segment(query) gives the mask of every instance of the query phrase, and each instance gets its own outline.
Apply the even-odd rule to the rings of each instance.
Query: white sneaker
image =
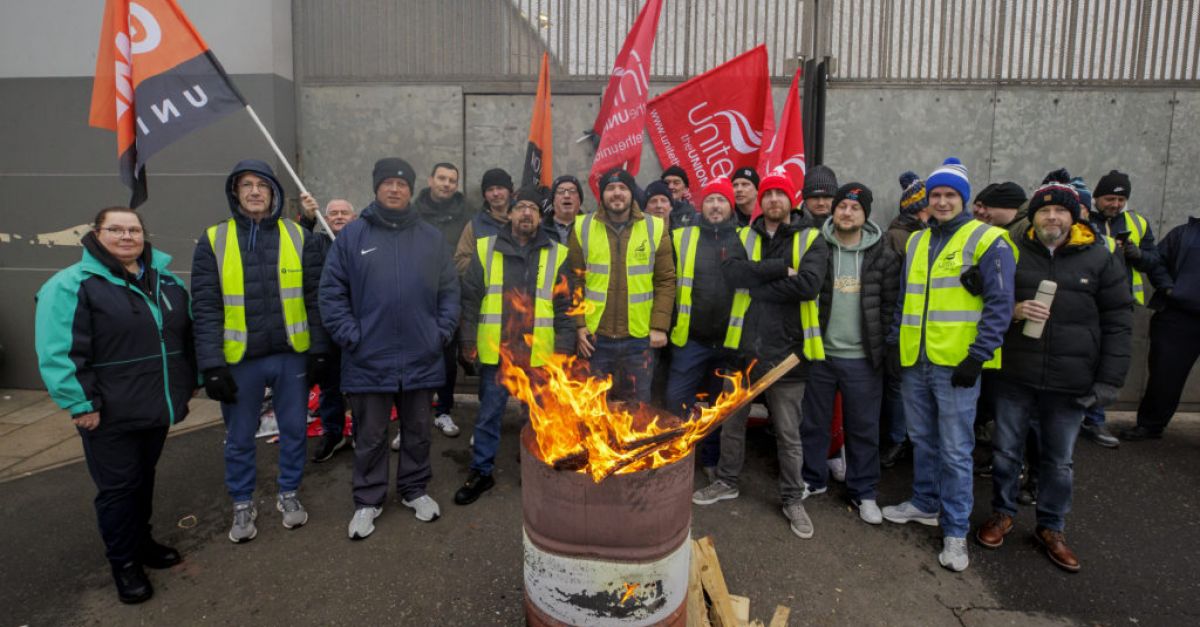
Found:
[[[827,460],[827,465],[832,479],[840,483],[844,483],[846,479],[846,473],[847,467],[844,446],[840,451],[838,456]]]
[[[883,518],[894,523],[903,524],[911,521],[930,526],[938,526],[938,512],[929,513],[921,511],[912,505],[911,501],[906,501],[898,505],[883,507],[881,513]]]
[[[861,519],[868,524],[877,525],[881,524],[883,520],[882,512],[874,499],[864,499],[858,503],[859,514]]]
[[[826,493],[828,488],[824,487],[813,489],[808,485],[804,483],[804,488],[802,493],[801,500],[805,500],[811,496],[814,496]]]
[[[365,538],[372,534],[375,528],[373,522],[381,513],[381,507],[361,507],[356,510],[348,527],[348,532],[349,538],[353,540]]]
[[[782,509],[784,515],[789,521],[789,525],[792,531],[799,537],[803,539],[808,539],[813,537],[814,533],[814,528],[811,520],[803,506],[801,501],[796,501],[784,506]]]
[[[737,487],[730,485],[722,480],[718,479],[707,486],[695,491],[692,497],[692,503],[699,505],[710,505],[722,500],[736,499],[739,495],[739,491]]]
[[[969,562],[965,538],[960,538],[945,536],[944,539],[943,549],[938,557],[939,562],[943,567],[956,572],[963,572],[968,566]]]
[[[412,501],[402,500],[403,505],[414,510],[416,518],[423,522],[431,522],[440,517],[440,509],[437,503],[429,495],[424,495]]]
[[[399,451],[401,447],[401,434],[397,433],[395,437],[391,442],[390,447],[392,451]]]
[[[469,446],[472,447],[473,447],[474,443],[474,435],[472,434],[469,439]]]
[[[460,433],[459,427],[455,425],[450,415],[443,412],[434,418],[433,424],[436,428],[440,429],[443,434],[448,437],[457,437]]]

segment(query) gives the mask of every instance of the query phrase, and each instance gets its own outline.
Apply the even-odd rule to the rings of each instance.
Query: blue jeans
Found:
[[[800,431],[804,454],[803,475],[805,483],[812,489],[826,487],[828,480],[827,455],[830,445],[835,394],[840,388],[843,393],[843,423],[847,466],[846,483],[851,498],[855,500],[874,500],[880,476],[879,451],[879,419],[882,394],[881,375],[866,359],[847,359],[829,356],[825,360],[811,362],[803,400],[803,418]]]
[[[266,388],[272,388],[273,407],[279,428],[279,453],[278,488],[280,492],[295,491],[300,485],[306,458],[307,402],[306,355],[296,353],[282,353],[244,361],[228,366],[238,389],[236,403],[222,403],[221,408],[226,428],[225,457],[225,481],[228,493],[235,502],[252,499],[256,482],[256,446],[255,439]]]
[[[1019,384],[1001,380],[997,384],[996,422],[993,443],[993,510],[1013,516],[1017,509],[1016,501],[1027,434],[1031,429],[1039,430],[1037,521],[1038,526],[1061,532],[1064,528],[1066,514],[1070,511],[1073,479],[1073,449],[1078,436],[1083,409],[1074,402],[1074,395],[1041,391]]]
[[[969,518],[973,505],[973,476],[974,422],[979,390],[979,382],[968,388],[953,387],[950,380],[954,368],[934,365],[926,361],[922,361],[903,370],[902,388],[908,432],[913,445],[914,477],[912,504],[923,512],[940,512],[939,521],[944,536],[965,538],[969,528]]]
[[[684,418],[697,400],[697,392],[704,392],[708,401],[714,401],[723,391],[725,380],[715,375],[713,371],[733,368],[736,364],[736,353],[722,347],[713,347],[689,340],[683,347],[673,346],[671,362],[666,391],[666,410]],[[701,464],[706,467],[716,467],[720,452],[720,427],[704,439],[697,448]]]
[[[616,401],[650,403],[651,385],[653,370],[653,359],[648,338],[613,338],[597,335],[594,352],[589,360],[590,375],[596,378],[612,376],[613,386],[609,391],[609,401]]]
[[[1095,404],[1094,406],[1083,411],[1083,423],[1088,425],[1103,426],[1106,422],[1105,408]]]
[[[481,365],[479,369],[479,392],[480,406],[474,430],[473,458],[470,467],[484,475],[491,475],[494,469],[494,462],[500,442],[502,420],[510,394],[506,388],[499,382],[499,365]]]

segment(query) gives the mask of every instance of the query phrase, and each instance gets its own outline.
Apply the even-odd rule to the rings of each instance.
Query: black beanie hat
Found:
[[[661,179],[650,183],[645,189],[645,199],[647,204],[651,198],[658,195],[665,196],[669,202],[674,202],[669,187]]]
[[[559,187],[564,184],[570,184],[574,186],[582,202],[583,194],[583,188],[581,182],[575,177],[568,174],[560,176],[554,180],[550,189],[550,196],[556,195]]]
[[[377,191],[382,182],[389,178],[400,178],[408,184],[410,191],[413,189],[415,174],[413,169],[408,162],[401,158],[395,157],[390,158],[384,158],[377,161],[374,166],[372,175],[373,181],[373,191]]]
[[[1014,182],[1007,181],[1001,183],[988,185],[976,196],[976,201],[986,206],[1010,209],[1018,209],[1028,200],[1022,187]]]
[[[516,192],[516,197],[513,203],[509,204],[508,211],[512,211],[516,204],[522,201],[528,201],[534,203],[540,211],[545,201],[545,196],[540,187],[535,183],[532,184],[526,185]]]
[[[689,177],[684,169],[678,165],[672,165],[662,172],[660,180],[664,180],[668,176],[677,176],[681,178],[686,187],[690,187]]]
[[[835,195],[838,185],[835,173],[825,165],[815,165],[806,172],[802,194],[803,198],[818,197],[831,197]]]
[[[745,179],[751,182],[757,190],[758,185],[759,187],[760,179],[758,173],[752,168],[746,166],[735,171],[731,178],[731,182],[740,179]]]
[[[481,185],[481,192],[486,193],[487,189],[494,186],[499,186],[507,188],[511,193],[514,189],[513,180],[509,174],[505,170],[498,168],[494,168],[487,171],[483,174]]]
[[[641,195],[641,191],[638,187],[636,182],[633,176],[625,170],[620,168],[614,168],[605,173],[600,179],[599,184],[599,192],[602,198],[605,189],[610,183],[620,182],[626,185],[629,189],[635,200]],[[601,205],[603,201],[601,197]]]
[[[850,182],[837,189],[833,196],[832,207],[835,210],[842,200],[853,200],[858,202],[862,207],[867,218],[870,217],[873,198],[871,190],[862,183],[854,182]]]
[[[1116,195],[1128,199],[1131,194],[1131,182],[1129,176],[1115,169],[1102,176],[1094,190],[1092,196],[1096,198],[1107,195]]]
[[[1031,223],[1038,209],[1050,205],[1061,205],[1071,213],[1073,222],[1081,222],[1081,206],[1079,196],[1075,189],[1066,183],[1054,181],[1042,186],[1035,190],[1029,200],[1028,213]]]

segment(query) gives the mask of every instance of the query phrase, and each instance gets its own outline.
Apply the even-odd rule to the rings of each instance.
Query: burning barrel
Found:
[[[587,473],[557,470],[539,458],[533,430],[527,425],[522,431],[521,479],[524,528],[524,576],[526,619],[529,625],[685,625],[690,553],[691,496],[693,484],[693,460],[690,454],[671,464],[648,470],[614,475],[597,484]]]

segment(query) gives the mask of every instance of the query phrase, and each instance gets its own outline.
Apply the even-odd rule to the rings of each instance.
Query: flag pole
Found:
[[[307,189],[300,179],[266,127],[249,104],[245,104],[245,109],[248,113],[255,124],[266,139],[280,161],[281,161],[294,182],[302,194],[309,194]],[[319,208],[315,213],[318,221],[326,233],[330,236],[331,240],[335,240],[336,236],[326,221]]]

